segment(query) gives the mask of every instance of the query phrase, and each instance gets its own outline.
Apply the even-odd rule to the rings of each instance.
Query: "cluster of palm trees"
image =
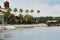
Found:
[[[34,13],[34,10],[32,9],[29,11],[27,8],[25,11],[26,15],[27,14],[30,12],[30,13]],[[19,9],[19,12],[22,14],[24,10],[23,9]],[[13,12],[17,12],[18,11],[16,7],[15,9],[14,7]],[[36,13],[40,13],[40,10],[37,10]],[[11,9],[10,8],[10,10],[11,10]]]
[[[28,14],[30,13],[28,12],[33,13],[34,13],[34,10],[32,8],[30,11],[27,9],[25,10],[26,15],[24,16],[21,14],[25,11],[22,9],[19,9],[19,10],[16,8],[13,9],[13,10],[10,8],[8,8],[6,13],[4,13],[4,23],[7,24],[30,24],[35,23],[34,19],[35,20],[33,16]],[[11,12],[12,10],[15,14],[16,13],[19,11],[20,15],[19,13],[19,16],[16,16],[12,13]],[[37,10],[36,13],[40,13],[40,10]],[[1,9],[1,5],[0,7]]]

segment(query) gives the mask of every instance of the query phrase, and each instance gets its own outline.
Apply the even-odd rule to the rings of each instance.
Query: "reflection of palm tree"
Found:
[[[14,14],[10,14],[9,17],[9,18],[11,22],[10,21],[11,25],[13,21],[11,21],[15,19],[15,15]]]

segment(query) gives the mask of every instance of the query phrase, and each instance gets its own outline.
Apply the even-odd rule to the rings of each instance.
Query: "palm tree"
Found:
[[[38,15],[39,15],[40,12],[40,10],[37,10]],[[38,18],[38,21],[39,21],[39,18]],[[39,16],[38,16],[39,17]]]
[[[31,8],[30,13],[35,13],[34,12],[33,8],[32,10]],[[32,19],[31,21],[33,21]],[[32,15],[33,15],[34,14],[32,14]]]
[[[23,14],[22,16],[23,9],[19,9],[20,15],[19,13],[19,17],[22,25]]]
[[[30,13],[33,13],[34,11],[35,10],[31,9]]]
[[[23,10],[24,9],[19,9],[19,11],[22,15]]]
[[[19,14],[19,19],[22,25],[23,15],[21,14]]]
[[[29,11],[27,8],[25,12],[26,14],[27,16]]]
[[[29,11],[27,8],[25,11],[26,15],[28,15]],[[25,20],[26,22],[27,24],[27,19]]]
[[[17,8],[14,8],[14,10],[12,10],[16,13],[18,11]]]
[[[37,10],[37,13],[40,13],[40,10]]]

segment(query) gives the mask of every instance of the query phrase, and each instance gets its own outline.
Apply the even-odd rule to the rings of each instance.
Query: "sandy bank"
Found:
[[[19,25],[2,25],[0,26],[0,30],[4,30],[15,29],[20,27],[24,28],[31,27],[45,27],[49,25],[43,24],[21,24]]]

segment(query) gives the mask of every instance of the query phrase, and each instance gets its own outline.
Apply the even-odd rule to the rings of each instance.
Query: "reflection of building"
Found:
[[[4,3],[4,8],[0,8],[0,22],[1,20],[3,25],[4,24],[4,20],[3,16],[5,12],[7,12],[8,7],[9,9],[9,3],[10,2],[6,1]]]

